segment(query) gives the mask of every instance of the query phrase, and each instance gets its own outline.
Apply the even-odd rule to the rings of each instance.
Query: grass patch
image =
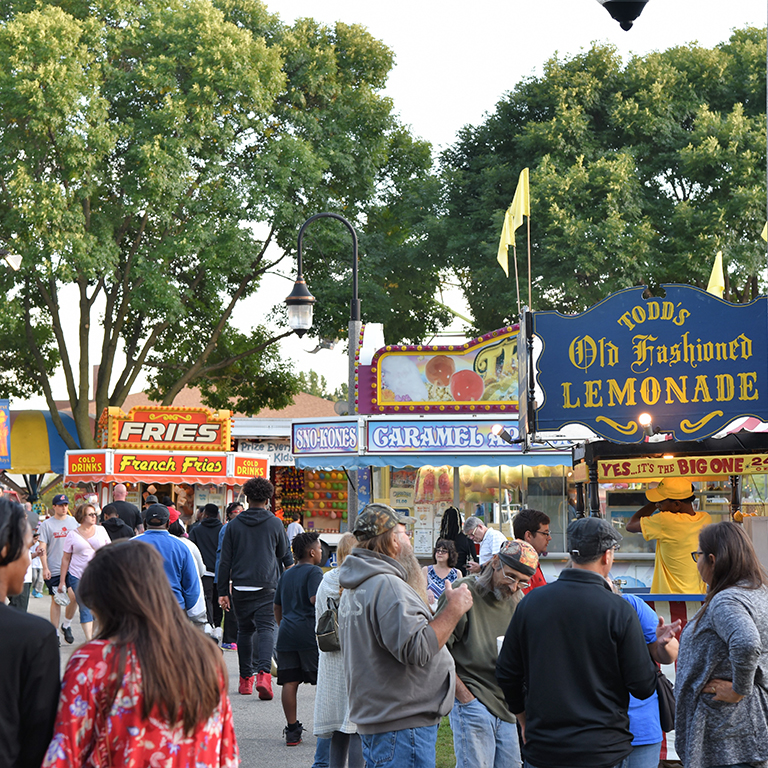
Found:
[[[455,768],[456,761],[453,744],[453,736],[448,717],[443,717],[439,727],[436,746],[436,768]]]

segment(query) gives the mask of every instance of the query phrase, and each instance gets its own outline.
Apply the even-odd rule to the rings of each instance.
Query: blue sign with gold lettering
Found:
[[[582,424],[605,438],[620,443],[642,442],[645,435],[640,414],[649,414],[654,430],[669,433],[679,440],[699,440],[715,434],[736,418],[750,415],[768,421],[768,297],[763,296],[748,304],[731,304],[693,286],[664,285],[665,297],[643,298],[643,286],[618,292],[581,314],[568,316],[555,312],[533,312],[532,330],[543,344],[534,375],[544,395],[535,413],[535,431],[556,431],[568,424]]]

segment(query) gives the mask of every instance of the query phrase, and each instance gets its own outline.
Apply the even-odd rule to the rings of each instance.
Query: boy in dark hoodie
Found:
[[[218,602],[218,595],[216,590],[215,579],[216,558],[219,534],[222,524],[219,515],[219,507],[214,504],[206,504],[201,511],[202,515],[200,522],[189,531],[188,538],[197,546],[201,553],[205,567],[205,571],[202,577],[208,623],[213,625],[217,641],[221,639],[221,627],[223,612]]]
[[[297,693],[300,682],[317,685],[318,649],[315,632],[315,606],[316,593],[323,577],[323,572],[318,566],[322,559],[322,549],[317,531],[295,535],[292,545],[296,565],[281,576],[274,598],[274,614],[279,627],[276,649],[278,666],[277,684],[282,687],[281,700],[287,723],[284,733],[286,737],[286,746],[297,746],[301,741],[303,726],[297,719]]]
[[[227,612],[230,608],[229,586],[232,582],[232,596],[238,625],[237,646],[240,675],[239,694],[252,695],[254,686],[254,666],[256,673],[256,687],[260,699],[269,700],[273,698],[271,678],[271,662],[274,645],[275,619],[273,609],[275,591],[281,572],[294,564],[283,524],[267,506],[274,493],[274,486],[264,478],[253,478],[245,483],[242,490],[250,506],[227,524],[222,541],[220,562],[217,577],[217,588],[219,603]],[[256,660],[254,660],[254,634],[257,638]]]
[[[111,505],[106,505],[102,511],[102,524],[109,536],[111,541],[122,539],[132,538],[135,534],[133,529],[120,518],[117,509]]]

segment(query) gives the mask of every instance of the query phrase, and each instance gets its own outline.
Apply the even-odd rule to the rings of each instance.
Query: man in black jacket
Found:
[[[636,612],[624,599],[612,593],[607,579],[621,535],[606,521],[599,518],[582,518],[568,525],[568,544],[574,567],[563,570],[557,581],[530,592],[518,605],[507,632],[497,664],[496,676],[510,708],[523,728],[525,768],[611,768],[618,765],[632,752],[628,715],[629,693],[642,700],[654,693],[656,675]]]
[[[238,626],[237,645],[240,674],[239,692],[245,696],[253,693],[255,665],[257,691],[260,699],[269,700],[273,698],[270,672],[276,624],[273,607],[276,586],[281,572],[294,564],[283,524],[266,506],[274,493],[274,486],[264,478],[253,478],[245,483],[242,489],[250,505],[226,526],[222,543],[217,585],[219,604],[227,611],[230,607],[228,584],[232,583],[232,595]],[[257,636],[256,660],[254,665],[254,635]]]
[[[102,525],[107,532],[111,541],[127,538],[132,538],[135,534],[133,529],[123,521],[114,505],[110,504],[103,508],[102,513]]]
[[[222,523],[219,516],[219,509],[217,505],[209,503],[205,505],[201,511],[202,515],[200,522],[191,529],[188,535],[190,539],[200,550],[205,567],[205,571],[202,577],[202,581],[205,598],[208,623],[213,627],[218,641],[221,639],[221,625],[223,612],[218,600],[218,595],[215,583],[215,571],[219,532],[222,527]]]

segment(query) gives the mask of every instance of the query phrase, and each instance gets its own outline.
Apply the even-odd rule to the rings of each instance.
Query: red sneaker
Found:
[[[252,695],[253,691],[254,683],[254,675],[246,678],[240,677],[239,680],[239,693],[243,695]]]
[[[256,677],[256,689],[261,700],[273,700],[273,694],[271,678],[271,674],[268,672],[259,672]]]

